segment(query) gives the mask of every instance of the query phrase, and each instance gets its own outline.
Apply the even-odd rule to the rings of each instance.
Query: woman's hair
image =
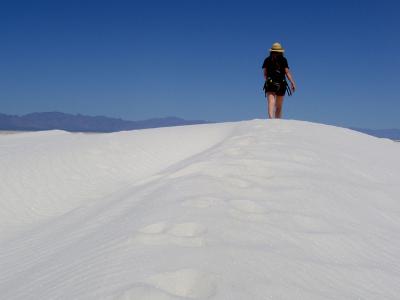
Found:
[[[283,53],[282,52],[270,51],[270,55],[269,56],[273,65],[277,68],[279,69],[279,66],[280,58],[283,57]]]
[[[276,57],[280,56],[284,56],[283,52],[270,51],[270,57],[275,59]]]

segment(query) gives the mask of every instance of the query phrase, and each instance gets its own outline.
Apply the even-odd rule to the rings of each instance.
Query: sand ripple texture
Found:
[[[380,139],[347,129],[313,123],[290,120],[252,120],[248,121],[163,128],[95,135],[52,131],[0,135],[0,299],[137,299],[142,300],[227,299],[400,299],[400,144],[386,139]]]

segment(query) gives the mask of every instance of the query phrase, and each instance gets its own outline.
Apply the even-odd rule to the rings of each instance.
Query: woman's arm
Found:
[[[295,81],[294,83],[293,77],[289,69],[290,68],[285,68],[285,72],[287,77],[289,80],[291,84],[291,88],[292,92],[294,92],[296,88]]]
[[[264,79],[266,82],[267,78],[267,68],[263,68]]]

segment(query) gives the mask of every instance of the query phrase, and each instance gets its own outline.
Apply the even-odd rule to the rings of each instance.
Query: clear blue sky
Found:
[[[345,126],[355,126],[369,128],[400,128],[400,98],[398,93],[400,58],[400,4],[396,1],[209,1],[205,0],[159,1],[17,1],[0,1],[0,113],[21,114],[39,111],[55,111],[117,117],[133,120],[167,116],[222,121],[261,118],[266,117],[266,103],[261,89],[263,82],[261,65],[272,43],[279,40],[285,48],[289,64],[299,89],[294,96],[285,98],[284,116],[288,118],[314,121]]]

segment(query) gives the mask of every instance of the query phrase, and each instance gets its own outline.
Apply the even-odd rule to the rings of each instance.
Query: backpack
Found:
[[[293,95],[286,81],[285,75],[283,74],[282,76],[281,68],[278,60],[277,62],[276,60],[274,68],[269,68],[267,80],[265,81],[263,89],[265,93],[266,96],[267,92],[267,85],[268,87],[268,91],[273,92],[278,92],[282,87],[282,85],[286,85],[284,87],[289,96]]]

